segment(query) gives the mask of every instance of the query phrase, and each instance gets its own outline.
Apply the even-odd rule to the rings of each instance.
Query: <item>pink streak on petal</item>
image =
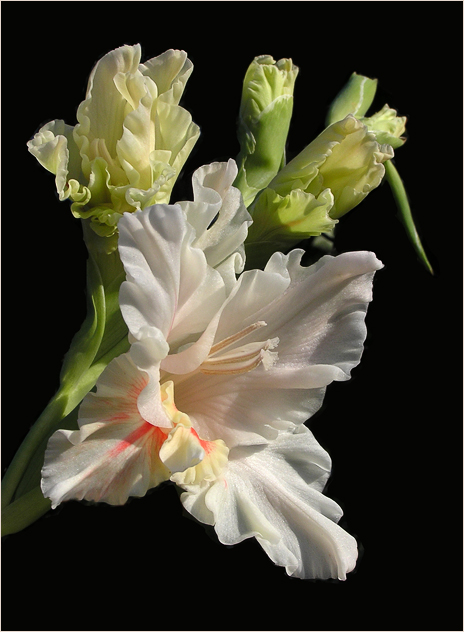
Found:
[[[155,436],[156,442],[159,446],[163,443],[166,438],[166,434],[159,428],[145,421],[144,421],[142,425],[131,433],[117,444],[116,446],[109,451],[108,456],[110,458],[117,456],[135,443],[144,436],[150,433]]]
[[[194,429],[193,426],[190,430],[191,434],[195,436],[195,437],[198,441],[205,452],[206,455],[210,454],[214,449],[214,442],[203,440],[202,440]]]

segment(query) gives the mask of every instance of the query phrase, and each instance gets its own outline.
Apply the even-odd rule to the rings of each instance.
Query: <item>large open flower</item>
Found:
[[[168,202],[171,191],[183,165],[199,136],[199,129],[187,111],[178,104],[193,66],[184,51],[170,50],[141,64],[141,45],[130,46],[125,45],[110,52],[97,62],[90,76],[85,99],[78,108],[76,125],[72,126],[59,119],[44,125],[28,144],[29,150],[44,167],[56,175],[56,184],[60,199],[72,199],[72,212],[78,217],[91,218],[91,225],[98,234],[108,236],[115,234],[117,223],[124,212],[142,208],[156,202]]]
[[[128,277],[121,287],[120,304],[132,341],[130,352],[112,361],[98,381],[96,393],[88,394],[80,409],[78,431],[60,430],[52,436],[46,454],[41,486],[54,505],[72,498],[123,504],[129,496],[141,496],[162,480],[171,479],[183,488],[182,503],[199,521],[214,525],[220,541],[229,545],[254,536],[275,563],[286,567],[287,573],[302,577],[345,577],[357,561],[356,541],[336,524],[342,513],[339,506],[321,493],[330,471],[330,458],[303,424],[321,405],[326,386],[332,381],[349,379],[351,370],[360,361],[366,332],[364,318],[372,290],[372,276],[382,266],[372,253],[359,252],[324,258],[308,269],[300,266],[302,251],[273,255],[265,269],[246,272],[229,288],[220,273],[207,264],[205,253],[194,245],[196,236],[180,207],[159,205],[123,217],[120,223],[120,254]]]

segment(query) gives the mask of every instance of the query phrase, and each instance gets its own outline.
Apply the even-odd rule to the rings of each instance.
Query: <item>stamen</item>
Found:
[[[259,354],[263,347],[263,342],[259,343],[255,343],[252,345],[253,349],[248,352],[245,351],[248,345],[245,346],[231,352],[212,358],[209,357],[203,362],[209,365],[216,365],[233,363],[237,363],[249,360],[255,358],[257,353]]]
[[[204,368],[204,364],[200,367],[201,372],[208,375],[217,374],[236,375],[249,372],[258,366],[262,361],[261,355],[254,360],[255,361],[239,368],[229,369],[223,366],[210,369]]]
[[[248,372],[252,370],[262,363],[266,370],[273,365],[278,355],[269,351],[278,345],[278,338],[274,338],[259,342],[252,343],[245,345],[214,358],[208,357],[198,369],[205,374],[213,374],[236,375]]]
[[[210,356],[240,340],[254,331],[259,328],[267,325],[267,323],[263,321],[258,321],[240,331],[240,332],[228,337],[212,346],[209,354]]]

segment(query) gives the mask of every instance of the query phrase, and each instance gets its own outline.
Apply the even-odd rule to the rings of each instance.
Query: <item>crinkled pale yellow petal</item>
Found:
[[[103,139],[110,157],[116,157],[116,144],[122,134],[122,127],[127,111],[128,101],[119,88],[121,81],[115,81],[115,76],[127,73],[133,74],[137,72],[141,54],[140,45],[134,46],[124,46],[110,52],[97,62],[89,78],[86,98],[79,107],[77,115],[79,123],[76,127],[75,138],[82,155],[91,161],[93,157],[91,149],[94,139]]]
[[[45,168],[56,176],[55,181],[60,200],[70,198],[85,204],[90,196],[88,189],[80,184],[79,180],[82,179],[78,149],[73,140],[73,127],[66,124],[61,120],[56,120],[45,124],[27,145],[30,152],[39,162]]]
[[[187,81],[193,70],[193,63],[187,58],[187,54],[185,51],[169,49],[164,53],[146,62],[139,67],[143,75],[150,78],[156,84],[158,94],[161,100],[171,104],[178,105]]]
[[[91,220],[91,226],[97,234],[108,237],[117,236],[117,223],[124,213],[142,209],[156,203],[168,203],[176,180],[199,135],[199,127],[192,122],[190,114],[178,104],[193,66],[184,51],[170,50],[140,65],[141,46],[123,46],[110,52],[97,62],[90,75],[85,99],[78,108],[76,126],[72,127],[61,121],[54,121],[44,126],[28,144],[30,151],[45,168],[55,174],[57,190],[61,199],[71,198],[72,212],[77,217]],[[114,249],[116,241],[112,240],[110,249]]]
[[[293,245],[311,236],[316,236],[333,229],[337,221],[329,216],[334,203],[334,198],[330,189],[323,190],[318,196],[296,189],[283,196],[268,188],[262,192],[252,207],[253,217],[253,223],[248,230],[247,253],[247,262],[248,268],[259,267],[277,250],[286,251]]]
[[[405,133],[407,117],[397,117],[397,111],[391,108],[386,103],[380,111],[369,117],[363,118],[360,121],[367,126],[369,130],[375,134],[376,138],[379,143],[387,143],[395,149],[403,145],[406,139],[401,135]]]

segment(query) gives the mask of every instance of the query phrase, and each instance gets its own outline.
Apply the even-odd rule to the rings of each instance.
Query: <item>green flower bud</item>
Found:
[[[389,144],[380,145],[371,131],[351,114],[346,118],[331,125],[282,169],[256,199],[249,209],[253,219],[246,243],[248,268],[253,262],[258,268],[273,251],[288,249],[306,238],[331,232],[339,218],[356,206],[375,188],[379,185],[386,171],[383,163],[393,157],[393,149]]]
[[[346,118],[331,125],[281,170],[268,186],[284,197],[292,190],[300,189],[317,197],[324,190],[328,188],[332,191],[334,203],[330,213],[331,218],[336,219],[348,212],[363,200],[367,194],[379,185],[385,173],[385,169],[382,163],[393,157],[393,151],[390,145],[380,145],[372,133],[352,115],[348,115]]]
[[[247,247],[247,268],[261,267],[276,250],[287,251],[295,244],[311,236],[317,236],[324,232],[330,232],[338,221],[331,218],[329,212],[334,202],[333,196],[330,190],[326,189],[316,196],[298,189],[293,190],[283,197],[270,188],[266,188],[258,197],[252,207],[253,217],[253,222],[248,230]]]
[[[353,73],[348,82],[331,104],[326,120],[326,126],[330,125],[345,118],[348,114],[352,114],[366,126],[368,130],[374,133],[377,141],[382,144],[388,144],[395,150],[407,140],[401,137],[405,130],[406,117],[398,117],[397,112],[386,105],[377,113],[369,117],[364,116],[372,104],[377,88],[377,80]]]
[[[239,173],[234,184],[241,190],[246,206],[250,204],[259,192],[267,186],[285,161],[285,148],[293,107],[293,95],[294,85],[299,69],[294,66],[291,59],[282,59],[276,62],[270,55],[263,55],[255,58],[248,69],[244,80],[239,118],[238,136],[241,149],[237,159]]]
[[[348,82],[333,101],[329,109],[326,120],[326,126],[330,125],[345,118],[348,114],[352,114],[358,118],[362,117],[365,115],[372,103],[377,89],[377,80],[353,73]]]

